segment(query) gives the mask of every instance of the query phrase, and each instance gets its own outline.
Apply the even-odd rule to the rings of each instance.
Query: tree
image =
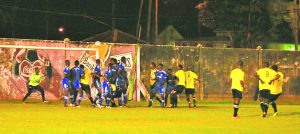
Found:
[[[233,47],[250,47],[254,48],[257,45],[264,45],[268,40],[269,36],[268,32],[272,26],[267,9],[268,4],[269,0],[244,0],[240,1],[234,0],[221,0],[223,1],[217,0],[203,1],[206,2],[205,6],[200,13],[199,18],[201,24],[214,30],[215,31],[221,31],[226,32],[228,36],[233,43]]]

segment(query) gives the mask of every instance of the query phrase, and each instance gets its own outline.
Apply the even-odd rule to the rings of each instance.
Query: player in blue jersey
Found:
[[[116,82],[118,76],[118,72],[119,66],[118,68],[117,60],[114,58],[113,57],[110,61],[111,65],[110,70],[110,79],[109,83],[111,88],[112,96],[112,107],[116,107],[116,106],[115,102],[117,101]]]
[[[129,83],[127,76],[127,73],[125,69],[126,62],[126,58],[125,57],[121,57],[121,63],[119,65],[118,75],[116,83],[117,91],[118,102],[119,106],[123,106],[122,104],[123,100],[122,97],[123,94],[124,102],[124,106],[128,105],[127,104],[128,97],[127,96],[127,90]]]
[[[102,108],[102,104],[105,99],[106,103],[106,108],[111,108],[110,106],[111,96],[110,91],[111,93],[111,89],[109,84],[108,81],[103,78],[101,78],[102,82],[102,95],[99,102],[99,108]]]
[[[83,93],[81,88],[80,81],[81,78],[84,74],[82,70],[79,66],[79,62],[77,59],[75,62],[75,67],[72,68],[70,72],[72,83],[71,85],[74,97],[73,96],[72,102],[72,106],[75,106],[76,99],[79,92],[79,97],[77,102],[77,106],[80,107],[80,103],[83,97]]]
[[[100,79],[102,75],[101,72],[101,68],[100,63],[101,65],[100,59],[96,59],[96,67],[94,69],[93,74],[92,72],[93,78],[93,83],[95,87],[98,91],[98,92],[95,99],[94,100],[94,106],[101,107],[98,105],[96,105],[97,100],[101,98],[101,91],[102,93],[101,88],[101,83]]]
[[[155,83],[154,88],[151,90],[149,103],[148,107],[152,107],[153,99],[157,93],[159,93],[162,100],[161,101],[161,107],[164,107],[164,97],[165,97],[164,95],[165,89],[164,85],[166,81],[167,75],[165,71],[163,71],[163,64],[159,64],[157,68],[157,70],[155,74],[155,81],[156,79]]]
[[[171,93],[171,91],[175,89],[176,83],[177,78],[176,77],[173,73],[172,69],[168,69],[167,72],[167,78],[166,83],[167,81],[167,86],[165,94],[165,107],[170,107],[172,106],[168,106],[168,98]]]
[[[65,60],[65,66],[63,71],[63,75],[62,84],[61,82],[64,96],[64,106],[67,107],[67,102],[69,98],[70,88],[71,88],[70,81],[70,72],[69,65],[70,67],[70,62],[69,60]]]

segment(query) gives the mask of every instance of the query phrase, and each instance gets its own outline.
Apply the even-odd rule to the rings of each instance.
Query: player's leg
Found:
[[[269,102],[270,92],[270,90],[267,90],[266,93],[266,95],[264,99],[265,109],[265,114],[267,115],[269,104],[270,100]]]
[[[86,89],[85,92],[87,96],[91,103],[92,105],[93,103],[93,98],[91,96],[91,89],[89,85],[86,85]]]
[[[38,85],[35,87],[37,91],[38,90],[41,94],[42,98],[42,102],[46,102],[45,99],[45,93],[43,88],[39,85]]]
[[[155,93],[157,93],[152,89],[150,92],[150,98],[148,107],[150,107],[148,108],[152,107],[153,103],[153,98],[155,97]]]
[[[274,111],[274,112],[273,116],[277,116],[277,106],[276,101],[281,94],[273,95],[271,93],[270,98],[270,102],[272,107]]]
[[[191,108],[191,104],[190,99],[189,89],[186,89],[185,91],[186,99],[188,103],[189,108]]]
[[[101,92],[102,93],[101,89],[101,85],[99,80],[94,80],[93,82],[95,87],[98,91],[98,92],[95,98],[93,104],[94,102],[94,106],[98,106],[96,104],[98,100],[102,98]]]
[[[111,95],[110,94],[106,94],[105,98],[106,102],[106,108],[110,108]]]
[[[27,88],[28,90],[26,94],[22,100],[23,104],[24,103],[26,99],[30,96],[33,90],[33,87],[28,85]]]
[[[161,107],[164,108],[165,104],[165,92],[164,85],[161,85],[159,89],[161,89],[159,91],[161,99]]]
[[[111,98],[112,107],[116,107],[117,105],[116,104],[118,97],[117,99],[116,85],[114,84],[110,84],[112,92],[111,90],[111,96],[110,100]]]
[[[78,107],[80,105],[83,98],[83,92],[82,88],[80,88],[78,89],[79,97],[77,103]]]
[[[117,86],[119,87],[116,87],[117,92],[118,104],[119,107],[122,107],[123,103],[122,105],[123,102],[122,95],[122,90],[123,90],[121,86]]]
[[[264,115],[265,109],[264,102],[263,99],[264,101],[263,95],[264,97],[264,91],[262,90],[259,91],[259,96],[260,106],[263,113]]]
[[[127,90],[127,86],[125,86],[122,88],[122,92],[124,100],[123,103],[124,101],[124,106],[127,106],[128,99]],[[122,96],[121,97],[122,99]]]
[[[165,96],[165,100],[164,98],[165,102],[165,107],[169,106],[168,105],[168,100],[169,94],[166,93]]]
[[[192,93],[193,104],[194,106],[192,107],[196,108],[196,100],[195,93],[196,92]]]

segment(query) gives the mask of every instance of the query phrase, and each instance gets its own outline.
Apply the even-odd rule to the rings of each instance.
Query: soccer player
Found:
[[[67,107],[67,102],[69,98],[70,90],[71,87],[70,82],[70,72],[69,65],[70,67],[70,62],[69,60],[65,60],[65,66],[63,72],[64,77],[63,78],[62,82],[62,86],[64,97],[64,107]]]
[[[149,103],[148,107],[152,107],[153,99],[155,97],[156,93],[159,93],[162,100],[161,101],[161,107],[162,107],[166,106],[164,104],[164,92],[165,88],[164,85],[166,81],[167,75],[165,71],[163,71],[163,64],[159,64],[157,68],[157,70],[155,74],[155,77],[156,81],[154,86],[152,90],[151,90]]]
[[[282,88],[284,76],[281,72],[278,71],[278,67],[277,65],[273,65],[272,68],[275,72],[276,71],[279,76],[279,78],[272,83],[272,88],[270,94],[270,102],[273,108],[274,112],[273,116],[277,116],[278,112],[277,114],[277,108],[276,101],[281,94],[282,92]]]
[[[177,78],[177,82],[174,90],[171,91],[171,96],[172,108],[176,108],[178,103],[178,94],[181,94],[185,88],[185,72],[183,71],[183,67],[180,63],[177,67],[178,70],[176,71],[175,75]]]
[[[186,85],[185,89],[186,88],[185,90],[186,98],[190,109],[192,107],[190,99],[190,95],[192,96],[193,100],[193,105],[195,109],[196,107],[196,98],[194,94],[195,94],[195,89],[194,82],[195,80],[200,81],[198,78],[197,74],[192,71],[191,72],[191,67],[189,66],[188,65],[187,70],[185,73]]]
[[[101,98],[101,91],[102,93],[101,88],[101,83],[100,79],[102,75],[101,74],[101,68],[100,63],[101,65],[100,59],[96,59],[96,65],[92,74],[93,76],[93,83],[95,87],[98,91],[98,92],[94,100],[94,102],[93,102],[95,107],[101,107],[98,105],[96,105],[97,100]]]
[[[171,91],[175,89],[176,83],[176,79],[177,79],[175,75],[173,73],[172,69],[168,69],[167,72],[167,80],[166,80],[167,82],[167,86],[165,94],[165,107],[170,107],[168,103],[168,97],[171,93]]]
[[[25,103],[25,101],[31,94],[32,93],[36,91],[37,89],[41,94],[42,98],[42,102],[45,103],[47,103],[47,101],[45,101],[45,96],[44,89],[39,85],[43,78],[43,74],[41,74],[39,69],[40,68],[36,67],[34,69],[35,72],[31,74],[30,79],[28,85],[28,91],[24,98],[23,98],[22,102]]]
[[[118,72],[119,66],[118,68],[117,60],[115,58],[111,58],[110,63],[111,63],[110,74],[111,72],[110,77],[110,79],[109,84],[111,89],[112,95],[111,101],[112,105],[112,107],[114,107],[118,106],[114,103],[117,101],[116,86],[116,81],[118,76]]]
[[[89,83],[90,85],[90,82],[91,74],[89,70],[84,67],[84,65],[80,65],[80,67],[83,71],[83,75],[84,74],[82,78],[80,80],[81,89],[85,92],[88,97],[88,98],[93,106],[94,102],[93,104],[93,98],[91,96],[91,89]]]
[[[73,91],[74,97],[73,97],[71,105],[74,106],[80,107],[80,104],[83,97],[83,92],[81,88],[80,81],[81,77],[83,77],[83,75],[84,75],[82,70],[79,66],[79,62],[77,59],[74,63],[75,65],[76,66],[72,68],[70,72],[71,74],[72,83],[71,86]],[[79,97],[77,101],[77,104],[75,104],[78,93],[79,93]]]
[[[102,104],[105,99],[106,103],[106,108],[111,108],[110,105],[111,98],[111,94],[109,93],[111,93],[111,89],[109,84],[108,81],[103,78],[101,78],[102,82],[102,94],[101,98],[99,102],[100,107],[98,108],[102,108]]]
[[[240,101],[242,98],[242,91],[247,92],[244,84],[245,76],[245,74],[243,70],[242,71],[243,63],[242,61],[238,61],[237,63],[237,67],[231,71],[230,76],[230,85],[232,94],[233,102],[234,113],[233,116],[234,119],[239,119],[238,112]]]
[[[151,84],[150,89],[150,94],[151,92],[151,91],[154,87],[156,80],[155,78],[157,77],[155,76],[157,69],[156,68],[156,64],[153,62],[151,62],[149,66],[150,70],[150,86]],[[161,103],[161,100],[157,97],[156,96],[156,100],[160,102],[158,103]]]
[[[128,105],[127,104],[128,97],[127,96],[127,90],[129,83],[127,76],[127,73],[125,69],[126,62],[126,58],[125,57],[121,57],[121,63],[119,65],[118,76],[116,84],[117,88],[117,93],[119,104],[119,106],[122,106],[122,95],[123,93],[124,102],[124,106]]]
[[[271,84],[280,77],[275,71],[269,68],[269,64],[270,63],[266,62],[264,63],[264,67],[258,70],[256,74],[257,79],[259,79],[259,94],[260,106],[262,110],[262,116],[263,118],[267,116],[267,114],[269,102],[270,91],[272,86]]]

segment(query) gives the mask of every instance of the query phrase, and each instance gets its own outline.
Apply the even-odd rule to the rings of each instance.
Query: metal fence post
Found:
[[[200,78],[199,87],[199,97],[202,102],[203,99],[204,87],[203,82],[204,84],[203,80],[204,81],[203,75],[204,77],[203,72],[203,65],[204,67],[203,62],[204,64],[203,57],[203,46],[200,44],[197,45],[197,46],[199,49],[199,54],[200,52],[199,57],[199,74],[198,74]]]

